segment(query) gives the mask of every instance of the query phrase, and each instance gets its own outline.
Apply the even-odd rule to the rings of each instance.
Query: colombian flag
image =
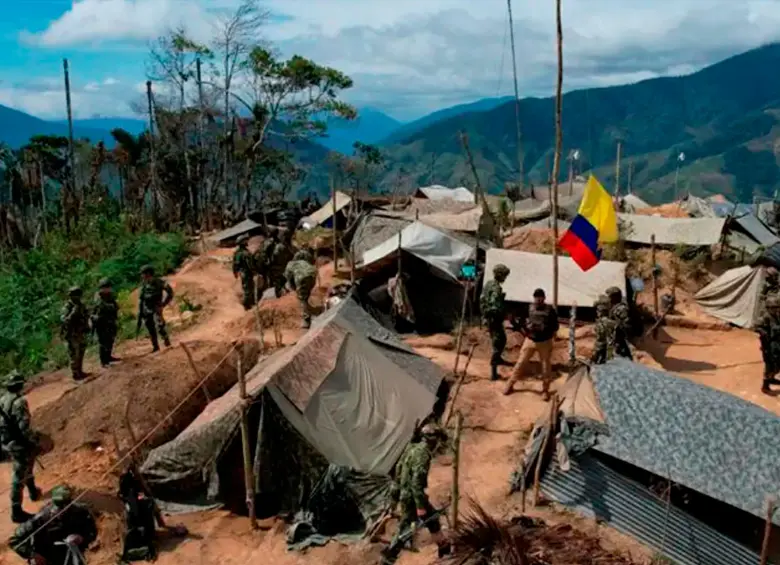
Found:
[[[600,243],[610,243],[618,240],[617,218],[611,197],[595,177],[591,176],[588,180],[578,212],[570,227],[560,240],[559,244],[561,248],[569,252],[571,257],[583,271],[589,270],[599,262],[601,255]]]

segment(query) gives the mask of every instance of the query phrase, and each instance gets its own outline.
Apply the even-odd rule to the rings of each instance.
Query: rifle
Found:
[[[10,434],[19,444],[31,449],[37,447],[34,443],[22,433],[17,424],[5,411],[4,409],[0,408],[0,417],[4,422]],[[36,455],[35,460],[43,471],[45,468]]]
[[[417,530],[427,526],[429,523],[438,518],[447,511],[451,504],[451,502],[449,502],[442,507],[433,511],[423,520],[418,518],[416,522],[404,533],[400,533],[387,549],[387,554],[392,555],[397,555],[397,552],[406,545],[407,542],[411,541]]]

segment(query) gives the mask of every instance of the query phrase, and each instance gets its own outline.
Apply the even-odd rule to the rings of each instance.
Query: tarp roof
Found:
[[[427,198],[433,200],[451,200],[474,203],[474,195],[471,191],[464,187],[451,188],[440,185],[432,185],[430,186],[418,188],[418,193],[423,195]]]
[[[680,244],[694,246],[706,246],[718,243],[722,236],[726,220],[721,218],[668,218],[653,216],[626,214],[618,214],[621,236],[625,241],[649,245],[654,234],[657,245],[675,245]]]
[[[327,222],[333,215],[333,198],[329,198],[327,202],[318,210],[302,220],[312,225],[321,225]],[[336,206],[336,214],[351,203],[351,196],[337,190],[335,194]]]
[[[780,494],[780,417],[737,397],[671,374],[622,359],[616,359],[594,367],[591,374],[600,406],[604,413],[609,431],[608,435],[600,435],[594,449],[760,517],[765,518],[765,497]],[[780,514],[775,513],[774,522],[780,525]]]
[[[351,241],[351,250],[358,259],[362,260],[363,254],[367,251],[395,236],[413,221],[397,215],[374,211],[363,215],[357,223]]]
[[[510,270],[510,275],[502,285],[508,301],[519,302],[531,302],[533,291],[537,288],[542,288],[550,297],[552,293],[552,279],[553,265],[552,256],[548,255],[502,249],[492,249],[487,252],[485,281],[492,280],[494,267],[498,264],[505,264]],[[592,307],[597,298],[610,286],[615,286],[626,292],[626,263],[602,261],[587,272],[583,272],[570,257],[562,256],[559,259],[559,289],[558,304],[568,306],[575,304],[585,307]]]
[[[389,238],[382,243],[363,253],[359,269],[365,268],[397,253],[400,244],[401,249],[423,260],[451,278],[457,280],[463,263],[474,255],[474,247],[448,234],[419,222],[414,222],[399,232],[400,240],[398,234]]]
[[[214,234],[211,238],[214,241],[219,242],[228,241],[242,235],[262,228],[262,225],[250,219],[246,219],[231,227]]]
[[[761,245],[765,247],[780,243],[780,239],[752,213],[736,218],[734,221],[746,232]]]
[[[649,204],[634,194],[630,193],[620,197],[627,212],[632,212],[636,210],[649,208],[651,206]]]
[[[539,229],[552,229],[552,217],[549,216],[545,218],[530,222],[516,229],[521,231]],[[570,228],[571,224],[569,221],[562,219],[558,219],[558,225],[559,233],[563,233]]]
[[[760,296],[764,279],[764,270],[759,267],[754,268],[746,265],[727,271],[699,291],[695,296],[697,303],[708,314],[743,328],[752,328],[759,316]]]

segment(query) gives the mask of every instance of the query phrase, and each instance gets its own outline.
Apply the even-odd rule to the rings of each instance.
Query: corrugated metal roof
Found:
[[[541,483],[541,489],[544,494],[560,503],[574,508],[586,515],[602,520],[626,534],[631,536],[679,565],[756,565],[759,555],[675,507],[671,505],[667,514],[666,502],[659,498],[646,488],[608,467],[586,452],[576,459],[571,459],[571,469],[564,473],[555,465],[548,469]]]
[[[621,236],[625,241],[649,245],[654,234],[657,245],[675,245],[679,244],[695,246],[701,246],[714,245],[720,241],[725,225],[725,219],[719,218],[668,218],[653,216],[626,214],[618,214]]]

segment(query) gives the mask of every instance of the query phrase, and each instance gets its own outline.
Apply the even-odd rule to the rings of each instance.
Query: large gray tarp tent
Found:
[[[316,319],[311,330],[294,345],[263,359],[246,376],[248,394],[252,400],[249,417],[253,433],[253,454],[260,513],[294,512],[306,507],[314,488],[333,467],[346,470],[348,495],[367,520],[368,495],[357,487],[373,477],[380,486],[413,435],[415,423],[428,417],[435,403],[444,372],[429,360],[416,354],[393,333],[378,324],[351,297]],[[141,470],[157,497],[165,501],[195,506],[234,501],[241,508],[243,477],[239,430],[240,404],[237,387],[212,402],[177,438],[151,451]],[[373,489],[371,504],[379,497]]]
[[[704,312],[710,315],[743,328],[753,328],[760,314],[760,296],[765,276],[763,268],[746,265],[729,270],[700,290],[695,296],[697,302]]]

